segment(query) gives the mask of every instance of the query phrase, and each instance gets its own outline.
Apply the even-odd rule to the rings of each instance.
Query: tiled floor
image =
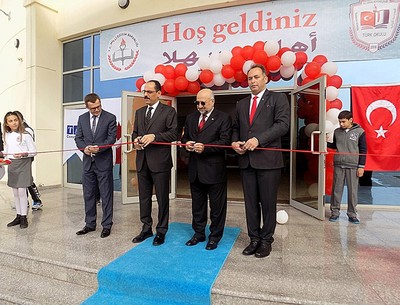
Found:
[[[359,207],[360,225],[349,224],[343,211],[338,223],[320,221],[286,205],[280,205],[278,209],[285,209],[289,215],[289,221],[284,225],[277,225],[273,250],[269,257],[262,259],[242,256],[241,252],[248,242],[243,204],[229,204],[227,225],[241,227],[241,232],[212,290],[212,304],[375,304],[400,304],[400,208],[374,207]],[[118,193],[115,197],[114,224],[111,237],[100,239],[101,228],[84,236],[78,236],[74,233],[83,227],[83,207],[81,190],[58,188],[41,190],[44,207],[42,211],[30,212],[28,229],[22,230],[18,227],[7,228],[5,224],[13,219],[15,212],[10,207],[12,200],[11,190],[2,182],[0,186],[0,304],[78,304],[96,290],[95,276],[86,278],[89,283],[72,283],[72,277],[78,277],[78,272],[94,272],[133,247],[131,240],[140,230],[138,205],[121,205]],[[191,223],[190,200],[172,200],[171,205],[171,221]],[[68,278],[58,280],[57,285],[48,281],[43,275],[50,264],[59,268],[72,268],[75,272]],[[17,257],[33,266],[19,265],[9,257]],[[398,195],[387,200],[397,201]]]

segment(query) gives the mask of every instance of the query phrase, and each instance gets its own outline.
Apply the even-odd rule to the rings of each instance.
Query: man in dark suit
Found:
[[[284,166],[282,152],[268,149],[268,148],[277,149],[281,148],[281,137],[286,134],[289,128],[290,116],[290,107],[286,95],[282,93],[271,92],[266,89],[266,84],[268,80],[264,66],[260,65],[253,65],[248,72],[248,82],[252,95],[239,101],[236,108],[236,117],[233,124],[232,139],[232,147],[239,155],[238,161],[243,185],[248,233],[251,242],[243,251],[243,255],[254,255],[259,258],[268,256],[271,251],[271,245],[274,240],[273,236],[276,224],[276,204],[281,170]],[[261,226],[261,216],[263,225]]]
[[[136,164],[138,179],[140,214],[140,219],[143,225],[140,234],[131,240],[135,244],[143,241],[147,238],[153,236],[152,226],[153,222],[151,214],[152,210],[152,200],[153,186],[155,189],[158,205],[158,222],[156,228],[156,235],[153,241],[153,245],[157,246],[164,243],[166,234],[168,229],[169,215],[169,185],[171,173],[172,163],[171,149],[170,145],[164,145],[150,144],[155,141],[169,143],[177,140],[178,133],[177,114],[174,108],[159,102],[159,98],[161,94],[161,84],[156,80],[150,80],[145,84],[143,92],[145,103],[148,105],[137,110],[135,114],[134,129],[132,135],[132,139],[134,139],[134,146],[137,151]]]
[[[226,217],[227,205],[227,178],[226,173],[225,148],[206,146],[203,144],[222,145],[226,146],[230,145],[231,137],[231,119],[229,115],[214,108],[215,101],[213,92],[209,89],[203,89],[198,92],[196,102],[198,111],[193,112],[187,116],[182,139],[182,143],[186,144],[185,148],[190,154],[188,168],[189,177],[192,199],[192,227],[195,233],[191,239],[185,243],[189,247],[201,242],[205,241],[205,230],[207,222],[207,202],[209,196],[210,206],[210,233],[208,242],[206,246],[207,251],[216,249],[223,234]]]
[[[78,148],[83,151],[83,174],[82,181],[85,206],[85,224],[84,228],[76,233],[78,235],[83,235],[96,230],[96,224],[97,213],[96,204],[96,194],[98,188],[102,201],[102,209],[103,213],[101,239],[110,235],[112,225],[113,209],[113,157],[111,145],[115,143],[116,139],[116,116],[102,109],[101,105],[101,101],[98,95],[93,92],[85,96],[85,103],[86,107],[89,111],[79,116],[75,141]]]

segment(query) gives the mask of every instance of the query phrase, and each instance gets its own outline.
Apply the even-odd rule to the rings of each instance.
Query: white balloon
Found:
[[[153,79],[154,79],[155,73],[152,71],[146,71],[143,76],[144,80],[147,82]]]
[[[334,108],[330,109],[329,109],[326,114],[326,119],[330,121],[335,125],[338,124],[338,116],[341,111],[341,110]]]
[[[317,197],[318,195],[318,183],[315,183],[311,184],[308,188],[308,192],[311,197]]]
[[[281,210],[277,212],[276,219],[278,224],[285,224],[288,220],[288,215],[286,211],[285,210]]]
[[[209,56],[209,57],[211,61],[215,60],[219,60],[219,57],[220,53],[218,52],[212,52]]]
[[[243,73],[247,75],[247,74],[251,67],[255,64],[254,61],[250,60],[247,60],[243,65],[242,69]]]
[[[216,74],[220,73],[222,68],[222,64],[220,60],[219,59],[215,59],[210,62],[209,69],[215,74]]]
[[[292,65],[290,66],[281,66],[280,71],[281,76],[284,78],[288,78],[292,77],[295,71],[295,67]]]
[[[328,86],[327,88],[326,86],[326,98],[328,101],[332,101],[336,99],[338,96],[338,89],[336,87],[332,86]]]
[[[155,73],[154,76],[153,80],[154,78],[154,80],[158,80],[161,85],[163,85],[165,83],[165,79],[164,75],[163,75],[160,73]]]
[[[226,81],[224,77],[223,77],[221,73],[217,73],[219,74],[215,74],[213,78],[213,81],[216,86],[223,86],[221,85],[225,84],[225,80]]]
[[[209,88],[213,87],[215,85],[214,82],[214,78],[212,81],[208,83],[204,83],[205,86]]]
[[[198,59],[197,63],[200,69],[205,70],[205,69],[209,69],[209,68],[211,61],[208,55],[203,55],[205,56],[200,56],[199,61]]]
[[[296,59],[296,56],[294,52],[290,51],[286,51],[286,52],[282,54],[281,58],[281,62],[283,66],[291,66],[295,63]]]
[[[200,72],[197,67],[196,67],[193,66],[188,68],[185,74],[186,79],[189,81],[195,81],[199,78]]]
[[[222,63],[224,65],[229,64],[232,57],[233,56],[231,52],[226,50],[222,51],[219,55],[219,59]]]
[[[327,142],[333,143],[333,135],[335,134],[331,133],[328,133],[327,136],[327,140],[326,138]]]
[[[267,41],[265,44],[264,49],[266,52],[268,56],[272,56],[277,54],[280,48],[278,42],[271,40],[272,41]]]
[[[145,84],[146,86],[145,82],[141,87],[140,91],[146,90],[145,89]]]
[[[307,76],[306,72],[305,74],[305,69],[304,69],[301,74],[301,78],[304,80]]]
[[[329,75],[330,76],[332,76],[336,74],[338,68],[336,64],[337,63],[331,62],[326,62],[326,63],[322,65],[321,69],[321,73],[325,73]]]
[[[305,133],[307,137],[311,137],[311,133],[316,130],[318,130],[319,126],[318,124],[314,123],[309,123],[309,124],[305,126],[304,133]]]
[[[230,84],[235,82],[237,80],[233,77],[232,77],[228,79],[226,79],[226,82]]]
[[[334,129],[334,125],[331,121],[327,120],[325,122],[325,129],[326,133],[333,133]]]

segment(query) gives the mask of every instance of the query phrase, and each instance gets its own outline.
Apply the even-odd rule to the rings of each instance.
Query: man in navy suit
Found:
[[[103,210],[102,225],[103,229],[100,236],[104,238],[110,235],[111,231],[113,214],[113,155],[111,146],[116,142],[116,116],[102,109],[101,101],[98,95],[93,92],[85,96],[85,106],[89,111],[79,116],[75,141],[78,148],[83,151],[83,171],[82,182],[85,207],[85,224],[84,228],[76,233],[78,235],[83,235],[96,230],[96,224],[97,213],[96,202],[96,193],[98,188],[102,201],[102,212]]]
[[[206,246],[207,251],[216,249],[223,234],[226,217],[227,207],[227,182],[225,152],[225,148],[206,146],[203,144],[221,145],[226,146],[231,144],[231,119],[228,114],[214,108],[215,101],[213,92],[209,89],[203,89],[198,92],[196,102],[197,110],[187,116],[182,139],[182,143],[186,144],[185,148],[190,154],[188,168],[189,177],[192,199],[192,227],[195,233],[191,239],[185,243],[189,247],[201,242],[205,241],[205,230],[207,222],[207,215],[208,197],[210,202],[210,233],[208,242]]]
[[[268,91],[265,86],[268,80],[264,66],[260,65],[253,65],[247,73],[248,81],[251,92],[251,97],[247,97],[239,101],[236,108],[236,117],[233,124],[232,139],[232,147],[239,154],[238,163],[240,169],[244,194],[247,226],[250,243],[243,251],[243,255],[254,255],[258,258],[266,257],[270,254],[274,240],[273,236],[276,225],[276,204],[281,170],[284,166],[282,152],[274,150],[281,148],[281,137],[288,132],[290,120],[290,108],[288,100],[285,94]]]
[[[150,144],[153,142],[162,142],[169,143],[177,140],[178,133],[177,114],[173,107],[160,103],[159,98],[161,94],[161,84],[156,80],[150,80],[145,84],[143,92],[146,105],[136,111],[132,139],[134,139],[134,147],[137,151],[136,162],[138,181],[140,213],[140,219],[142,223],[142,229],[139,235],[133,238],[132,242],[137,243],[141,242],[153,235],[152,227],[153,221],[151,216],[152,208],[152,200],[153,186],[155,189],[158,205],[158,222],[156,226],[156,235],[153,241],[153,245],[158,246],[164,243],[169,221],[169,196],[171,169],[173,165],[170,145],[166,145]]]

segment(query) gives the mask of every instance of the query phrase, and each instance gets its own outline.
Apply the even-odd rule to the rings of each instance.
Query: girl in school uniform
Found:
[[[9,112],[5,115],[3,124],[4,132],[4,155],[12,161],[8,166],[8,181],[7,185],[12,188],[14,197],[17,215],[13,221],[7,224],[8,227],[20,225],[20,228],[27,228],[28,224],[27,217],[28,205],[26,188],[32,185],[33,181],[32,176],[32,170],[31,165],[32,161],[32,157],[36,155],[36,147],[31,135],[25,131],[22,118],[17,112]]]

